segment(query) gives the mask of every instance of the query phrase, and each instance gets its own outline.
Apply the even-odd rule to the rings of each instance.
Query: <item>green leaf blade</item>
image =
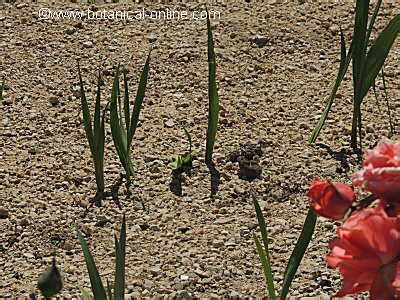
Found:
[[[130,111],[129,92],[129,87],[127,78],[126,74],[126,70],[127,69],[123,68],[123,72],[124,92],[124,110],[125,124],[127,135],[128,137],[130,134]]]
[[[77,233],[78,237],[84,256],[91,284],[92,292],[96,300],[107,300],[107,296],[101,279],[97,268],[93,258],[88,247],[88,245],[86,241],[78,229],[77,228]]]
[[[129,153],[127,143],[126,133],[121,126],[120,120],[118,112],[118,105],[117,101],[119,92],[119,77],[120,79],[119,67],[118,67],[114,78],[111,96],[110,105],[110,124],[112,136],[117,153],[126,173],[128,179],[133,173],[133,167],[129,157]]]
[[[310,207],[305,221],[303,227],[302,231],[291,255],[285,271],[280,299],[282,300],[286,299],[291,284],[293,280],[297,270],[301,262],[305,252],[310,242],[315,228],[317,217],[315,212],[312,207]]]
[[[267,285],[269,296],[272,300],[276,299],[276,295],[271,267],[268,243],[268,238],[265,220],[260,207],[257,201],[253,195],[253,201],[255,208],[259,226],[265,251],[265,256],[261,245],[257,237],[253,235],[256,245],[260,260],[262,264]]]
[[[119,240],[115,236],[115,242],[116,264],[115,271],[114,294],[114,299],[119,300],[124,300],[125,278],[125,260],[126,248],[125,250],[126,244],[126,222],[124,214],[121,227]]]
[[[94,138],[93,134],[92,123],[90,114],[87,101],[86,99],[83,81],[81,74],[79,63],[78,64],[78,71],[80,87],[80,91],[81,105],[83,116],[84,123],[84,127],[86,135],[92,155],[93,157],[95,153],[94,142]]]
[[[353,50],[353,43],[350,44],[349,50],[346,56],[346,46],[344,36],[341,30],[341,54],[340,65],[336,79],[329,96],[326,105],[322,114],[320,118],[309,139],[309,144],[315,143],[325,123],[329,113],[332,106],[338,90],[342,82],[350,64],[352,58]]]
[[[400,31],[400,13],[392,19],[386,27],[377,38],[374,42],[369,51],[366,58],[365,63],[365,69],[362,84],[360,88],[360,95],[361,101],[366,95],[373,84],[377,76],[382,68],[387,57],[393,44],[397,37]]]
[[[147,85],[150,66],[150,62],[151,54],[152,50],[150,50],[148,55],[144,66],[142,70],[135,100],[134,107],[132,111],[130,123],[130,129],[127,139],[128,137],[128,147],[130,147],[139,121],[139,117],[143,102]]]
[[[208,47],[208,68],[209,72],[208,79],[208,94],[209,98],[208,117],[208,122],[206,144],[206,149],[205,160],[208,164],[212,162],[212,157],[216,136],[218,123],[219,113],[219,101],[218,90],[216,80],[216,64],[214,48],[214,44],[209,16],[207,10],[207,25]]]

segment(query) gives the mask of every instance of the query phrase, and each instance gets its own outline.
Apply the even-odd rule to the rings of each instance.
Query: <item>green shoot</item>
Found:
[[[79,65],[78,63],[78,70],[80,86],[81,102],[84,124],[84,128],[91,152],[94,165],[97,188],[97,193],[94,200],[97,206],[101,205],[101,199],[104,198],[104,190],[105,186],[104,181],[104,149],[105,133],[104,128],[105,108],[101,117],[100,115],[100,87],[101,79],[99,73],[97,89],[95,108],[93,126],[92,123],[88,105],[85,94],[84,86]]]
[[[314,232],[315,227],[317,218],[315,211],[310,207],[301,233],[289,259],[289,261],[286,267],[284,275],[283,284],[280,297],[281,300],[285,300],[292,282],[294,278],[298,268],[300,264]]]
[[[213,150],[216,138],[217,129],[219,114],[219,102],[218,91],[216,81],[216,63],[215,58],[214,45],[210,20],[209,16],[207,16],[208,47],[208,67],[209,71],[208,82],[209,110],[208,108],[208,123],[206,145],[206,150],[205,159],[206,163],[212,163],[212,158]],[[207,11],[207,15],[208,15],[208,10]]]
[[[101,299],[107,300],[116,299],[120,300],[124,299],[125,277],[126,233],[126,220],[124,214],[122,222],[119,240],[115,235],[115,254],[116,258],[115,277],[113,288],[114,288],[113,293],[111,288],[107,281],[107,290],[105,289],[97,268],[86,241],[78,229],[77,232],[78,238],[81,245],[90,279],[93,298],[85,289],[81,289],[83,299]]]
[[[315,228],[317,216],[312,208],[310,208],[303,226],[303,229],[291,255],[285,270],[282,288],[279,298],[281,300],[286,299],[289,289],[311,239]],[[271,269],[270,256],[268,244],[267,226],[266,228],[265,220],[260,207],[254,196],[253,197],[253,201],[255,208],[264,248],[255,234],[252,235],[255,242],[260,261],[262,265],[267,286],[269,299],[275,299],[277,298],[274,285],[273,276]]]
[[[271,268],[270,257],[268,243],[267,226],[266,228],[265,220],[260,207],[255,197],[253,195],[253,201],[255,208],[261,234],[264,247],[263,249],[260,242],[255,234],[253,234],[253,238],[255,241],[259,257],[263,267],[264,273],[269,295],[269,299],[273,300],[276,299],[275,287],[274,286],[273,276]]]
[[[192,141],[191,137],[189,133],[185,127],[183,127],[183,129],[188,140],[189,146],[189,151],[182,155],[178,154],[174,154],[172,157],[172,162],[170,163],[170,167],[175,171],[182,171],[182,170],[190,168],[192,163],[193,158],[192,153]]]
[[[58,269],[56,266],[56,262],[54,257],[53,256],[52,264],[45,272],[40,275],[37,286],[45,299],[49,299],[54,296],[60,292],[63,286],[62,278]]]
[[[110,123],[114,144],[121,163],[123,165],[126,175],[127,183],[130,184],[130,179],[133,175],[133,164],[131,158],[131,147],[133,138],[139,121],[139,117],[145,95],[150,64],[150,50],[146,62],[142,71],[134,105],[132,112],[130,112],[129,89],[125,70],[123,68],[124,96],[124,106],[122,111],[120,99],[120,89],[119,85],[120,77],[120,66],[117,67],[114,79],[110,104]]]
[[[341,63],[336,81],[323,113],[309,140],[310,144],[315,142],[324,124],[330,110],[334,98],[347,70],[349,64],[352,59],[353,63],[353,116],[351,138],[351,146],[357,149],[357,138],[359,138],[360,150],[362,147],[362,139],[361,132],[362,124],[361,105],[368,92],[373,85],[379,73],[400,30],[400,14],[397,14],[377,37],[368,50],[368,46],[375,21],[381,5],[382,0],[377,0],[374,11],[368,26],[368,14],[369,0],[357,0],[356,7],[355,21],[353,38],[347,55],[345,60],[343,60],[345,51],[343,51],[344,39],[342,39]]]

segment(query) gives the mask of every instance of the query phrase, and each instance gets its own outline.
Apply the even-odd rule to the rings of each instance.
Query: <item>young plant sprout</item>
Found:
[[[127,77],[126,76],[126,71],[122,69],[124,85],[124,96],[123,111],[120,99],[120,87],[119,83],[120,77],[120,68],[119,65],[116,69],[112,90],[110,105],[110,123],[113,140],[119,159],[125,170],[127,183],[129,185],[134,172],[131,157],[131,148],[132,142],[139,120],[139,116],[144,98],[148,79],[151,52],[150,50],[141,74],[140,80],[132,112],[130,112],[129,90]]]
[[[303,227],[302,231],[290,257],[284,273],[282,288],[279,297],[280,300],[285,300],[292,282],[313,234],[316,223],[317,216],[313,209],[310,207],[305,221]],[[260,229],[264,248],[261,244],[257,236],[253,233],[253,238],[256,244],[257,251],[262,265],[267,286],[268,292],[268,299],[277,299],[276,290],[274,284],[273,276],[271,266],[266,223],[259,204],[253,195],[253,200]]]
[[[105,139],[104,122],[105,112],[107,108],[103,110],[102,116],[101,117],[100,98],[100,91],[101,79],[99,73],[97,88],[95,108],[93,126],[92,123],[88,105],[85,94],[83,81],[82,78],[79,63],[78,64],[78,70],[80,86],[81,105],[82,109],[84,124],[84,128],[91,152],[94,165],[97,188],[97,192],[92,202],[97,206],[101,206],[101,200],[105,198],[105,194],[104,190],[105,186],[104,179],[104,143]]]
[[[110,300],[117,299],[121,300],[124,299],[125,278],[125,266],[126,244],[126,222],[124,214],[120,231],[120,237],[114,236],[115,248],[115,272],[114,285],[110,286],[108,282],[105,288],[92,255],[91,254],[86,241],[78,229],[77,232],[78,237],[84,256],[90,280],[93,298],[86,289],[82,288],[81,289],[83,299],[91,299]]]
[[[215,58],[214,45],[210,20],[207,9],[207,21],[208,43],[208,68],[209,72],[208,79],[208,95],[209,99],[208,120],[205,161],[208,164],[212,163],[212,158],[214,146],[216,138],[217,129],[219,114],[219,103],[218,90],[216,82],[216,63]]]
[[[193,158],[192,153],[192,141],[191,137],[189,133],[185,127],[183,127],[183,129],[188,140],[189,144],[189,151],[182,155],[178,154],[174,154],[172,158],[172,163],[171,161],[170,165],[173,170],[174,171],[178,172],[191,167]]]
[[[360,150],[362,147],[362,134],[361,136],[362,122],[361,105],[370,88],[374,83],[400,30],[400,14],[397,14],[377,37],[368,50],[368,45],[370,41],[370,37],[382,0],[377,0],[374,11],[368,24],[368,16],[369,0],[357,0],[356,5],[354,29],[353,38],[347,53],[344,36],[341,31],[341,59],[338,74],[325,108],[309,140],[310,144],[315,142],[324,124],[332,105],[338,89],[347,71],[349,65],[352,60],[353,74],[353,113],[351,137],[351,146],[357,149],[357,138],[359,138]]]

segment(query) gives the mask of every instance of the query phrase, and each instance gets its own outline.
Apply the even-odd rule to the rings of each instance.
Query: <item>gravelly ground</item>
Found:
[[[74,4],[0,4],[0,78],[6,78],[5,102],[1,103],[0,144],[0,207],[10,214],[0,221],[0,298],[24,296],[34,292],[38,273],[46,268],[54,251],[65,278],[64,297],[76,297],[80,287],[89,285],[81,251],[72,226],[75,221],[86,235],[102,274],[111,279],[114,266],[112,233],[119,227],[122,212],[109,200],[100,208],[94,208],[84,217],[85,208],[95,191],[93,168],[84,134],[77,89],[76,59],[80,60],[91,104],[99,67],[107,87],[103,92],[103,105],[108,100],[113,68],[118,63],[126,64],[130,72],[132,92],[136,89],[136,83],[151,42],[156,46],[152,56],[149,85],[133,150],[136,173],[132,199],[122,199],[123,211],[127,214],[128,236],[127,259],[127,289],[132,297],[164,295],[189,295],[198,297],[241,296],[260,297],[266,293],[263,277],[251,235],[257,226],[249,191],[253,190],[262,205],[269,227],[276,284],[281,284],[284,266],[300,231],[308,207],[305,192],[313,178],[317,176],[348,183],[357,164],[355,155],[343,155],[349,169],[343,170],[340,160],[323,146],[307,146],[307,139],[321,111],[338,66],[339,24],[350,38],[353,8],[351,3],[258,4],[253,1],[209,5],[209,9],[221,11],[221,19],[212,21],[217,56],[220,99],[226,124],[220,124],[214,158],[221,178],[215,197],[210,197],[211,175],[203,160],[207,119],[207,58],[205,21],[188,20],[178,21],[144,20],[130,23],[114,21],[39,20],[37,13],[41,7],[66,10],[87,7]],[[340,278],[336,271],[328,269],[324,261],[328,241],[334,237],[335,227],[329,222],[319,219],[316,232],[290,292],[292,296],[333,295],[340,285]],[[349,151],[351,96],[350,74],[341,90],[320,140],[334,152]],[[184,151],[187,145],[179,122],[185,123],[192,136],[197,157],[192,176],[184,176],[181,197],[170,191],[171,173],[168,163],[172,154]],[[262,145],[262,178],[249,182],[238,178],[238,164],[228,161],[230,153],[249,143]],[[370,147],[389,132],[383,97],[379,108],[371,94],[364,103],[365,145]],[[386,65],[388,88],[395,124],[399,124],[400,46],[397,40]],[[106,179],[109,186],[116,180],[121,169],[112,145],[110,131],[107,126]],[[377,22],[380,30],[396,12],[395,4],[385,4]],[[135,10],[143,8],[143,4],[106,4],[99,8]],[[197,3],[168,5],[172,8],[193,11]],[[145,4],[147,10],[160,10],[165,4]],[[378,80],[378,93],[382,95],[382,83]],[[106,219],[110,221],[100,227],[95,225]],[[141,230],[141,224],[149,224],[148,230]]]

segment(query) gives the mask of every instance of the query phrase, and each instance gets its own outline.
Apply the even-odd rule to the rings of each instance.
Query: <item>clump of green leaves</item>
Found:
[[[80,92],[81,104],[83,116],[85,133],[89,144],[95,169],[95,173],[97,188],[97,193],[93,200],[94,203],[99,206],[101,205],[101,201],[105,196],[104,190],[105,186],[104,179],[104,144],[105,138],[104,121],[106,108],[101,115],[100,99],[101,85],[101,78],[99,73],[98,80],[95,107],[93,125],[85,93],[84,86],[79,65],[78,62],[78,70],[80,86]]]
[[[185,127],[183,127],[183,129],[188,140],[189,145],[189,149],[186,153],[182,155],[178,154],[174,154],[172,157],[172,161],[170,165],[173,170],[174,171],[178,172],[191,167],[193,158],[192,153],[192,141],[191,136]]]
[[[208,44],[208,68],[209,72],[208,79],[208,95],[209,99],[208,118],[208,123],[206,143],[206,148],[205,159],[206,163],[211,163],[212,159],[213,151],[216,138],[217,129],[219,114],[219,103],[218,90],[216,80],[216,63],[215,58],[214,45],[210,20],[207,10],[207,22]]]
[[[45,272],[41,274],[38,280],[37,286],[40,291],[45,299],[49,299],[54,296],[60,292],[63,286],[61,275],[57,267],[56,266],[56,262],[54,257],[53,256],[52,264]]]
[[[347,52],[343,33],[341,31],[341,59],[338,74],[325,108],[309,140],[310,144],[315,142],[324,124],[332,105],[338,89],[347,71],[349,65],[352,60],[353,74],[353,114],[351,138],[351,147],[357,148],[357,137],[360,141],[360,149],[362,146],[362,137],[361,133],[362,125],[361,105],[370,88],[374,83],[400,30],[400,14],[397,14],[377,37],[368,50],[368,46],[375,21],[381,5],[382,0],[377,0],[374,11],[368,24],[368,16],[369,0],[357,0],[356,7],[354,30],[353,39]]]
[[[290,257],[284,273],[282,288],[279,297],[280,300],[285,300],[292,282],[313,234],[317,217],[313,209],[310,207],[305,221],[303,227],[302,231]],[[253,200],[261,233],[262,240],[264,247],[261,244],[256,234],[253,234],[253,238],[256,244],[257,251],[262,265],[267,286],[269,298],[273,300],[277,298],[271,267],[271,259],[268,244],[268,239],[267,228],[264,217],[258,202],[253,195]]]
[[[113,84],[110,105],[110,123],[114,144],[120,161],[123,166],[126,173],[126,178],[129,185],[130,179],[133,175],[133,164],[131,158],[131,148],[132,142],[139,120],[139,115],[141,110],[147,84],[150,65],[150,51],[142,71],[132,112],[130,112],[129,89],[125,69],[122,68],[124,86],[123,103],[123,109],[120,97],[120,75],[121,71],[119,65],[116,69]]]
[[[84,256],[90,280],[93,297],[90,294],[86,289],[82,288],[81,290],[83,299],[86,300],[92,299],[109,300],[115,299],[116,300],[124,300],[125,276],[125,266],[126,244],[126,223],[125,216],[123,216],[119,239],[114,235],[115,251],[115,272],[114,283],[112,286],[107,282],[106,289],[100,276],[94,260],[91,254],[86,241],[78,229],[77,232],[78,237]]]

